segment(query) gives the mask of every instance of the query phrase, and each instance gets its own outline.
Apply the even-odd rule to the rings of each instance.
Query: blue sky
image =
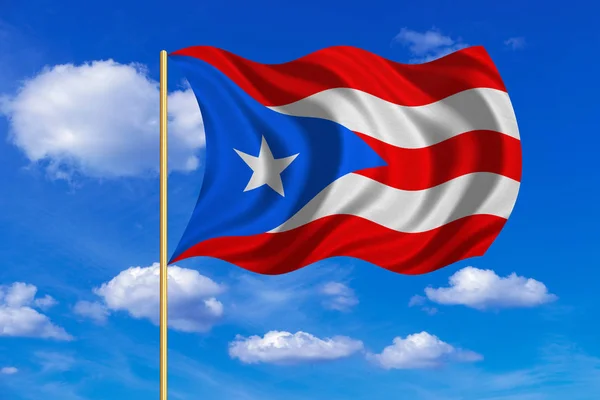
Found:
[[[261,277],[216,260],[192,259],[178,263],[171,301],[169,390],[172,399],[444,399],[560,399],[583,400],[600,398],[599,302],[595,288],[600,277],[594,245],[600,215],[594,200],[598,197],[596,92],[598,88],[596,10],[583,2],[549,3],[542,8],[527,2],[326,2],[160,2],[108,1],[98,4],[31,0],[25,5],[4,2],[0,19],[0,156],[0,227],[0,400],[41,399],[125,399],[158,397],[158,338],[155,264],[158,260],[158,113],[158,52],[199,44],[215,45],[261,62],[283,62],[329,45],[353,44],[402,63],[437,56],[457,46],[483,44],[503,75],[518,118],[523,148],[523,181],[515,210],[502,233],[484,257],[464,261],[424,276],[401,276],[355,260],[341,258],[322,262],[285,276]],[[174,249],[194,206],[203,175],[203,143],[200,113],[176,69],[169,76],[172,115],[169,194],[169,249]],[[255,353],[249,345],[262,343],[274,335],[292,345],[288,353]],[[442,304],[435,295],[438,288],[450,288],[454,305]],[[467,300],[463,293],[469,280],[483,287]],[[404,349],[404,358],[380,356]]]

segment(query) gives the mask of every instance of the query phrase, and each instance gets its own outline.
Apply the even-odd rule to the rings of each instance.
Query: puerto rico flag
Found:
[[[470,47],[425,64],[400,64],[354,47],[330,47],[283,64],[261,64],[213,47],[200,46],[182,49],[169,55],[186,76],[197,98],[204,122],[206,139],[205,174],[196,208],[170,263],[194,256],[215,257],[260,274],[284,274],[323,259],[340,256],[354,257],[402,274],[425,274],[466,258],[483,255],[504,226],[516,202],[521,178],[521,148],[518,128],[512,104],[497,69],[483,47]]]

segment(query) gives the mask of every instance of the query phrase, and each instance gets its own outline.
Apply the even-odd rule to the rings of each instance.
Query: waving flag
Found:
[[[270,274],[287,273],[317,261],[334,256],[355,257],[399,273],[416,274],[430,272],[465,258],[483,255],[504,226],[516,202],[521,176],[521,146],[516,118],[502,79],[486,51],[481,47],[466,48],[434,61],[416,65],[400,64],[354,47],[331,47],[287,63],[270,65],[255,62],[213,47],[191,47],[171,53],[171,59],[182,68],[198,100],[205,125],[206,141],[206,171],[198,202],[171,262],[194,256],[213,256],[257,273]]]

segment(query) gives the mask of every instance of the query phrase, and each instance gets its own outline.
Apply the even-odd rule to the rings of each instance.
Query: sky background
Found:
[[[236,400],[305,399],[526,400],[549,399],[592,400],[600,398],[600,367],[598,273],[598,189],[596,93],[600,87],[597,70],[600,33],[594,28],[599,7],[591,2],[546,3],[517,1],[493,2],[306,1],[297,3],[268,1],[75,2],[0,0],[0,283],[0,400],[74,400],[158,398],[158,159],[158,52],[202,44],[217,46],[260,62],[284,62],[329,45],[355,45],[395,61],[419,63],[468,45],[484,45],[500,70],[515,108],[523,143],[523,180],[517,204],[504,230],[484,257],[463,261],[423,276],[401,276],[359,261],[343,258],[324,261],[283,277],[260,277],[218,260],[186,259],[172,268],[170,286],[169,387],[171,399]],[[170,113],[169,248],[173,251],[193,209],[202,182],[204,153],[201,114],[181,75],[174,69],[169,71]],[[272,339],[288,345],[286,351],[263,347]]]

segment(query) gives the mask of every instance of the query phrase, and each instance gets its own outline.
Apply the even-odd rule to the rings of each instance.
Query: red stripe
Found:
[[[388,186],[404,190],[421,190],[433,187],[463,175],[476,172],[487,172],[499,174],[520,181],[522,168],[521,147],[519,140],[504,134],[492,131],[471,131],[425,148],[409,149],[396,147],[363,134],[356,133],[386,161],[387,166],[362,170],[354,173],[370,178]]]
[[[172,262],[196,256],[207,256],[221,259],[256,273],[272,275],[287,273],[326,258],[340,256],[346,256],[358,258],[395,272],[406,274],[421,274],[433,271],[465,258],[483,255],[499,233],[506,222],[504,218],[488,215],[478,215],[466,217],[430,231],[421,233],[402,233],[394,231],[364,219],[347,215],[336,215],[323,218],[293,230],[272,234],[268,233],[243,237],[225,237],[212,239],[198,244],[189,249]]]
[[[327,89],[336,88],[351,88],[363,91],[387,101],[401,105],[414,106],[429,104],[465,90],[473,88],[491,88],[506,91],[504,84],[492,60],[484,48],[479,46],[463,49],[439,59],[423,64],[401,64],[355,47],[343,46],[326,48],[292,61],[281,64],[263,64],[246,59],[221,49],[207,46],[196,46],[175,51],[170,55],[190,56],[200,59],[214,66],[227,76],[251,96],[265,106],[277,106],[291,103]]]

